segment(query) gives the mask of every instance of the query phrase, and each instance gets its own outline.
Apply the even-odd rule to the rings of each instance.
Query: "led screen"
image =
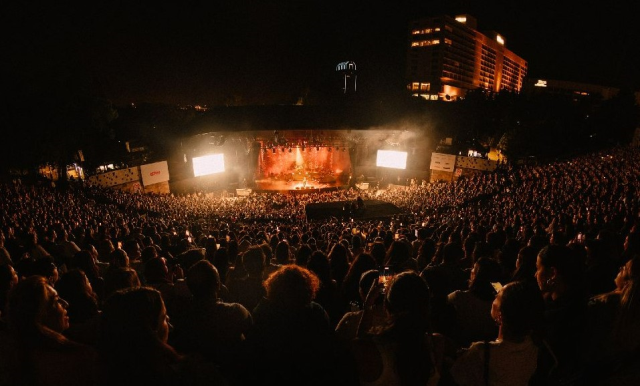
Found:
[[[198,157],[194,157],[193,162],[194,176],[202,176],[216,173],[225,172],[224,159],[224,154],[212,154],[206,156]]]
[[[386,150],[378,150],[377,154],[377,158],[376,165],[379,167],[383,167],[399,169],[406,169],[407,152],[394,151]]]

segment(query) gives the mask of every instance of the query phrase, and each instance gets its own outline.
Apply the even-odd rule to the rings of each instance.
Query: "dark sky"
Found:
[[[335,89],[335,64],[351,59],[358,64],[360,91],[376,96],[399,90],[404,86],[404,71],[408,24],[411,19],[447,14],[467,13],[477,17],[479,30],[494,30],[506,36],[507,47],[528,61],[530,77],[579,81],[604,85],[640,88],[640,28],[634,23],[632,10],[622,2],[541,0],[536,2],[502,1],[400,1],[234,0],[214,1],[196,3],[112,1],[89,1],[72,6],[54,2],[37,6],[19,0],[2,5],[3,44],[3,93],[26,95],[42,92],[55,97],[56,93],[78,89],[102,95],[118,104],[147,101],[168,103],[218,105],[232,100],[244,104],[270,104],[293,103],[301,95],[319,95]]]

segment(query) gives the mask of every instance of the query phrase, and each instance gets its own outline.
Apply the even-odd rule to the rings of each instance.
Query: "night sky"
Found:
[[[9,98],[43,94],[53,96],[66,90],[79,90],[104,97],[117,104],[151,102],[178,104],[291,104],[305,94],[309,101],[330,95],[336,88],[335,64],[346,60],[356,61],[359,72],[359,91],[375,98],[403,91],[408,21],[422,17],[467,13],[476,17],[480,31],[495,30],[506,37],[507,47],[528,61],[530,77],[565,80],[640,89],[640,29],[634,22],[634,13],[621,1],[540,1],[523,3],[518,1],[315,1],[268,1],[224,0],[188,4],[184,2],[135,4],[130,1],[89,1],[72,6],[54,2],[36,6],[23,1],[4,2],[0,16],[3,27],[3,94]]]

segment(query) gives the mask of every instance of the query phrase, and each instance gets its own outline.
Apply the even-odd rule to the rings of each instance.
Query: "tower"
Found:
[[[340,76],[342,87],[343,94],[351,94],[356,92],[357,72],[355,63],[351,61],[340,62],[336,67],[336,71]]]

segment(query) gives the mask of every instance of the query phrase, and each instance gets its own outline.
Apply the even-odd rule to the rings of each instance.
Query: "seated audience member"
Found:
[[[96,352],[89,347],[72,341],[61,335],[70,326],[66,308],[68,304],[58,296],[56,291],[44,277],[32,276],[19,282],[13,290],[9,299],[7,320],[9,329],[0,335],[0,383],[4,385],[96,385]]]
[[[581,287],[582,279],[582,267],[568,247],[555,245],[549,245],[539,252],[536,264],[537,269],[536,274],[538,285],[545,299],[545,335],[551,349],[557,358],[558,368],[554,375],[557,380],[575,377],[582,370],[579,358],[579,348],[585,325],[587,306],[587,300]]]
[[[97,296],[99,306],[104,298],[105,283],[104,285],[104,280],[100,274],[100,270],[95,259],[88,250],[84,250],[75,254],[71,261],[71,267],[73,268],[82,270],[85,274],[90,283],[93,290]]]
[[[184,274],[182,268],[176,263],[170,270],[164,258],[155,258],[150,260],[146,263],[144,268],[146,280],[146,286],[156,289],[162,294],[164,302],[170,316],[175,316],[184,309],[185,303],[191,297],[184,279]]]
[[[262,249],[258,246],[251,246],[247,251],[242,254],[241,259],[241,263],[248,276],[241,279],[231,281],[229,285],[230,301],[242,304],[247,310],[252,311],[264,297],[266,293],[263,282],[263,274],[265,263],[265,257]]]
[[[5,248],[5,239],[6,241],[5,235],[2,229],[0,229],[0,265],[12,265],[13,263],[13,259],[12,261],[11,255],[7,248]]]
[[[357,334],[359,338],[352,343],[361,385],[435,385],[439,382],[444,346],[442,337],[432,335],[429,330],[429,290],[424,280],[414,272],[403,272],[393,279],[384,296],[384,306],[388,314],[386,326],[370,335],[373,317],[372,308],[381,294],[383,286],[376,281],[371,287],[367,295]]]
[[[51,286],[55,286],[55,285],[59,278],[59,272],[57,267],[51,257],[42,257],[44,258],[35,259],[31,267],[31,275],[38,275],[46,278]]]
[[[101,361],[100,378],[100,385],[180,385],[180,357],[172,347],[167,344],[170,326],[163,300],[159,292],[151,288],[139,287],[117,291],[106,300],[101,318],[101,333],[98,346]]]
[[[179,317],[175,319],[176,328],[172,341],[177,349],[187,354],[198,354],[220,366],[224,372],[230,373],[231,367],[240,361],[240,345],[252,325],[251,315],[243,305],[236,303],[225,303],[220,301],[218,296],[221,286],[221,279],[216,268],[209,261],[203,260],[191,266],[187,274],[186,283],[193,296],[193,300]]]
[[[363,310],[359,308],[348,312],[343,316],[336,327],[336,336],[343,341],[351,341],[357,337],[357,330]],[[374,282],[378,280],[379,272],[376,268],[365,272],[361,276],[359,286],[359,294],[361,298],[360,304],[364,305],[367,294]],[[382,302],[382,297],[380,297],[378,302],[373,307],[373,319],[371,329],[375,329],[383,326],[386,320],[386,314]]]
[[[6,318],[6,307],[9,295],[18,282],[18,276],[12,265],[4,264],[0,266],[0,321],[4,322]]]
[[[307,265],[307,269],[316,275],[319,280],[320,284],[315,296],[314,301],[323,307],[329,316],[332,328],[334,327],[343,316],[345,306],[340,297],[339,287],[336,282],[332,277],[330,263],[326,255],[320,251],[314,251],[308,261]]]
[[[270,276],[265,283],[267,294],[265,300],[258,305],[254,311],[254,328],[246,339],[257,357],[249,364],[255,367],[246,373],[249,383],[261,382],[265,384],[294,385],[306,385],[331,384],[336,382],[334,374],[332,332],[327,314],[321,306],[313,301],[319,286],[319,279],[308,270],[294,265],[288,265],[282,267]]]
[[[359,288],[359,283],[364,272],[377,268],[374,258],[367,253],[360,253],[355,258],[351,265],[340,290],[342,300],[345,304],[345,306],[352,302],[354,302],[361,305],[363,300]]]
[[[129,288],[136,288],[142,286],[136,271],[131,268],[113,268],[115,269],[110,269],[105,277],[105,300],[116,291]]]
[[[411,247],[405,240],[395,240],[388,249],[384,265],[393,266],[396,272],[411,271],[417,272],[418,267],[417,262],[412,256]]]
[[[448,303],[453,309],[453,327],[450,337],[456,341],[461,347],[467,347],[474,341],[491,339],[497,332],[497,327],[491,316],[490,312],[496,293],[492,283],[500,281],[501,269],[498,263],[494,260],[486,258],[482,258],[474,264],[469,283],[469,290],[458,290],[448,295]]]
[[[634,258],[621,267],[615,281],[616,289],[611,292],[593,297],[589,302],[587,324],[585,335],[585,347],[582,353],[584,360],[588,365],[589,379],[612,379],[608,384],[613,384],[617,376],[627,370],[628,366],[637,366],[638,362],[636,354],[640,348],[640,332],[638,328],[640,324],[640,258]]]
[[[69,305],[67,309],[68,313],[70,326],[65,335],[78,342],[89,344],[94,344],[97,337],[98,318],[99,314],[97,296],[94,292],[84,272],[78,269],[73,269],[63,274],[56,285],[56,289],[61,297],[65,299]]]
[[[495,341],[475,342],[459,356],[451,369],[452,377],[459,386],[484,385],[527,386],[536,370],[538,358],[538,348],[532,339],[532,334],[540,327],[544,306],[542,295],[538,289],[521,282],[511,282],[501,289],[493,302],[490,312],[491,316],[500,327]]]

